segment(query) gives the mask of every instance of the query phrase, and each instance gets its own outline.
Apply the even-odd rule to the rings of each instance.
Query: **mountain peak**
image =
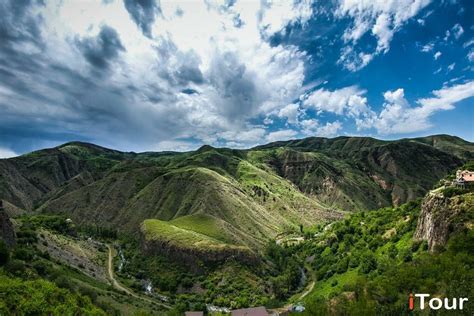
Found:
[[[205,152],[217,149],[209,145],[204,145],[200,147],[197,151],[199,153]]]

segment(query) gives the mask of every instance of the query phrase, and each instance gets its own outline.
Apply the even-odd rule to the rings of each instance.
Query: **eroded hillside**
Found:
[[[428,138],[393,141],[382,141],[370,138],[342,137],[332,139],[316,138],[274,143],[248,150],[217,149],[206,145],[196,151],[184,153],[124,153],[89,144],[76,142],[10,159],[0,160],[0,197],[19,212],[24,211],[63,214],[82,224],[97,224],[114,227],[126,232],[138,232],[142,222],[147,219],[170,221],[184,216],[205,215],[224,226],[221,234],[233,244],[257,248],[270,238],[283,231],[303,225],[307,226],[340,218],[343,212],[369,209],[400,204],[422,196],[441,178],[458,166],[474,152],[473,145],[458,138],[446,136],[433,136]]]

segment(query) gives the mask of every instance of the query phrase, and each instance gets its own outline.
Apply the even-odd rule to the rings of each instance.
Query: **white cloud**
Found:
[[[375,114],[371,117],[366,119],[364,123],[366,128],[374,127],[379,133],[384,135],[391,134],[399,134],[416,132],[425,130],[431,127],[430,117],[440,111],[453,110],[457,102],[470,98],[474,96],[474,80],[466,83],[443,88],[432,92],[434,96],[430,98],[423,98],[416,101],[419,106],[410,106],[409,102],[405,98],[403,89],[398,89],[394,91],[387,91],[384,95],[385,101],[382,111],[377,115]]]
[[[333,137],[337,135],[342,128],[342,123],[338,121],[334,121],[336,122],[327,122],[326,125],[320,127],[316,130],[317,136],[324,137]]]
[[[293,124],[295,124],[298,120],[299,109],[299,105],[294,103],[288,105],[281,109],[278,113],[278,117],[282,118],[286,118],[288,123]]]
[[[466,48],[474,44],[474,38],[472,38],[468,40],[463,44],[463,48]]]
[[[299,22],[298,23],[305,25],[311,17],[313,13],[312,8],[312,0],[304,0],[300,1],[294,0],[273,1],[263,0],[260,12],[259,11],[260,18],[259,25],[265,35],[270,36],[278,32],[283,31],[286,26]]]
[[[306,136],[328,137],[332,137],[336,136],[343,127],[342,123],[340,121],[328,122],[324,125],[320,125],[319,121],[315,119],[307,119],[300,122],[301,129],[302,127],[301,133]]]
[[[439,51],[438,51],[433,55],[435,56],[433,56],[435,60],[437,60],[441,57],[442,53]]]
[[[218,137],[226,142],[238,142],[243,144],[247,144],[248,146],[255,145],[260,143],[264,140],[266,132],[265,128],[255,127],[251,127],[247,130],[239,131],[226,131],[218,134]]]
[[[447,69],[448,71],[449,72],[453,70],[454,70],[456,63],[451,63],[453,64],[448,65]]]
[[[264,118],[263,123],[265,125],[269,125],[273,124],[274,121],[269,117],[268,116]]]
[[[154,150],[159,151],[180,151],[178,152],[191,151],[197,149],[198,145],[194,143],[186,141],[174,140],[167,140],[159,142],[156,146]]]
[[[432,51],[434,47],[434,44],[433,43],[429,43],[425,45],[421,48],[421,52],[423,52],[427,53]]]
[[[474,96],[474,81],[470,81],[465,83],[452,86],[432,91],[434,97],[430,98],[422,98],[417,101],[422,107],[426,108],[428,112],[431,112],[439,110],[448,110],[453,109],[455,104],[460,101],[470,98]]]
[[[287,130],[282,130],[271,132],[266,136],[266,140],[269,142],[279,141],[288,140],[294,138],[295,138],[298,133],[297,131],[290,129],[285,129]]]
[[[319,127],[319,121],[316,119],[308,119],[300,121],[301,132],[302,134],[307,136],[315,134],[317,130]]]
[[[456,39],[459,39],[462,35],[464,32],[464,31],[463,27],[459,24],[455,24],[452,29],[451,28],[453,34]]]
[[[4,148],[0,147],[0,159],[10,158],[18,156],[18,154],[11,150],[12,149]]]
[[[342,58],[343,65],[351,71],[355,71],[365,66],[372,58],[366,57],[366,62],[357,61],[361,57],[369,55],[376,55],[380,53],[385,53],[389,50],[391,41],[395,33],[410,19],[414,17],[425,7],[432,1],[430,0],[386,0],[368,1],[346,0],[339,0],[336,12],[336,17],[340,18],[344,18],[348,17],[352,19],[353,23],[344,33],[343,37],[344,41],[350,45],[354,45],[370,30],[372,35],[377,39],[377,46],[375,52],[362,54],[354,53],[352,59]],[[347,56],[347,48],[344,48],[342,54]],[[354,68],[354,64],[359,65]]]
[[[356,117],[368,111],[367,99],[363,96],[366,91],[360,89],[356,86],[351,86],[331,91],[322,88],[314,91],[305,97],[302,104],[306,107],[312,107],[318,112],[328,112],[340,115],[347,114],[353,117]]]
[[[474,60],[474,49],[471,49],[466,57],[470,62],[473,62]]]
[[[341,51],[341,55],[337,63],[342,65],[350,71],[354,72],[359,70],[363,68],[370,63],[376,54],[372,54],[360,52],[357,53],[351,46],[347,46]]]
[[[391,19],[392,19],[390,15],[386,13],[382,13],[377,17],[376,22],[372,28],[372,32],[378,39],[378,43],[376,51],[379,52],[386,52],[389,50],[389,46],[394,34],[391,28]]]

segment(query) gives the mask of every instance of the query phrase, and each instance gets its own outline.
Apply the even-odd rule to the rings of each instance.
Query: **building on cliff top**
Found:
[[[467,183],[469,185],[474,183],[474,171],[462,170],[458,170],[456,173],[456,185],[464,187]]]

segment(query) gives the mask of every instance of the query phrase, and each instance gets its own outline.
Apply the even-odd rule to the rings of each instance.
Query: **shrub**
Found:
[[[32,266],[40,276],[44,276],[47,275],[50,269],[50,266],[47,264],[41,261],[35,261]]]
[[[23,261],[15,259],[11,260],[4,266],[5,271],[13,275],[19,276],[23,274],[26,271],[25,264]]]
[[[16,248],[13,255],[14,258],[26,261],[30,261],[34,257],[34,253],[32,250],[24,248]]]

